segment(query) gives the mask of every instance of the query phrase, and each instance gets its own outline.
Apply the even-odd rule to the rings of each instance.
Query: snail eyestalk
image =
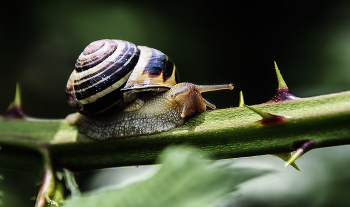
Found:
[[[226,84],[222,85],[196,85],[196,89],[201,93],[211,91],[213,91],[227,89],[231,90],[235,87],[231,84]]]

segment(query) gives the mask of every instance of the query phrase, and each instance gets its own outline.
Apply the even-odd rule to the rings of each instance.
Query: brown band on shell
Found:
[[[142,46],[138,46],[141,52],[139,61],[137,64],[126,85],[122,90],[127,90],[145,88],[151,88],[164,87],[169,88],[176,84],[178,79],[175,66],[173,62],[162,52],[153,48]]]
[[[99,41],[95,41],[91,43],[84,49],[83,54],[84,55],[88,55],[92,53],[93,53],[101,48],[105,45],[105,40],[97,40]]]
[[[78,68],[72,73],[66,89],[68,103],[77,109],[80,113],[93,115],[102,112],[115,105],[122,102],[122,93],[119,88],[123,88],[138,60],[140,52],[137,47],[137,46],[129,42],[121,40],[100,40],[92,43],[88,46],[79,57],[76,65],[84,66],[84,71],[78,72]],[[84,64],[85,60],[91,63],[89,64]],[[105,55],[102,57],[98,57],[101,55]],[[94,61],[97,60],[97,65]]]
[[[96,66],[101,63],[107,58],[113,54],[117,49],[119,45],[115,42],[111,40],[100,40],[92,43],[84,49],[84,50],[80,55],[77,60],[75,65],[75,69],[78,73],[79,72],[85,71]]]

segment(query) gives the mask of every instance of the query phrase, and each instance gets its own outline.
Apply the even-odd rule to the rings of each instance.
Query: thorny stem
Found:
[[[290,117],[285,124],[265,127],[258,122],[261,117],[245,107],[239,107],[228,109],[215,110],[202,113],[189,118],[185,125],[167,132],[146,136],[112,140],[101,142],[94,141],[81,135],[64,120],[55,122],[49,121],[26,121],[14,120],[6,121],[0,119],[0,145],[9,144],[35,148],[36,145],[46,144],[50,149],[52,161],[55,167],[60,167],[75,171],[91,170],[110,167],[153,164],[159,154],[166,146],[173,145],[186,144],[198,147],[216,159],[220,159],[267,154],[274,154],[295,151],[293,143],[304,140],[316,140],[315,148],[333,146],[341,144],[350,144],[350,92],[329,95],[309,98],[304,98],[274,103],[260,104],[252,107],[271,114]],[[21,159],[15,158],[8,167],[13,167],[13,163],[17,163],[22,166]],[[0,154],[0,161],[6,154]]]

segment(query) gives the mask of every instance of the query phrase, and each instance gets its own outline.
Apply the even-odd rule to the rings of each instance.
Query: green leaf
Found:
[[[147,180],[129,185],[119,190],[112,190],[101,192],[94,194],[88,194],[73,198],[65,202],[64,207],[77,206],[82,206],[86,207],[93,206],[102,206],[106,207],[123,206],[129,206],[176,207],[185,207],[206,206],[212,204],[224,196],[236,190],[238,185],[250,179],[267,173],[268,171],[243,168],[234,168],[224,165],[214,167],[211,161],[207,159],[199,151],[189,147],[170,147],[162,153],[159,161],[163,164],[159,171],[152,177]]]

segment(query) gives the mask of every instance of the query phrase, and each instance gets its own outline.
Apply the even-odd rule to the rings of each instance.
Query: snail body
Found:
[[[99,40],[89,44],[78,58],[75,68],[68,81],[66,88],[67,102],[80,113],[71,114],[67,118],[68,122],[77,126],[78,131],[94,139],[103,140],[111,138],[117,138],[150,134],[169,130],[183,124],[186,117],[198,112],[206,111],[206,106],[216,108],[201,96],[201,92],[233,88],[232,84],[220,85],[197,85],[190,83],[178,83],[178,77],[174,63],[163,53],[155,49],[142,46],[137,46],[129,42],[121,40]]]

